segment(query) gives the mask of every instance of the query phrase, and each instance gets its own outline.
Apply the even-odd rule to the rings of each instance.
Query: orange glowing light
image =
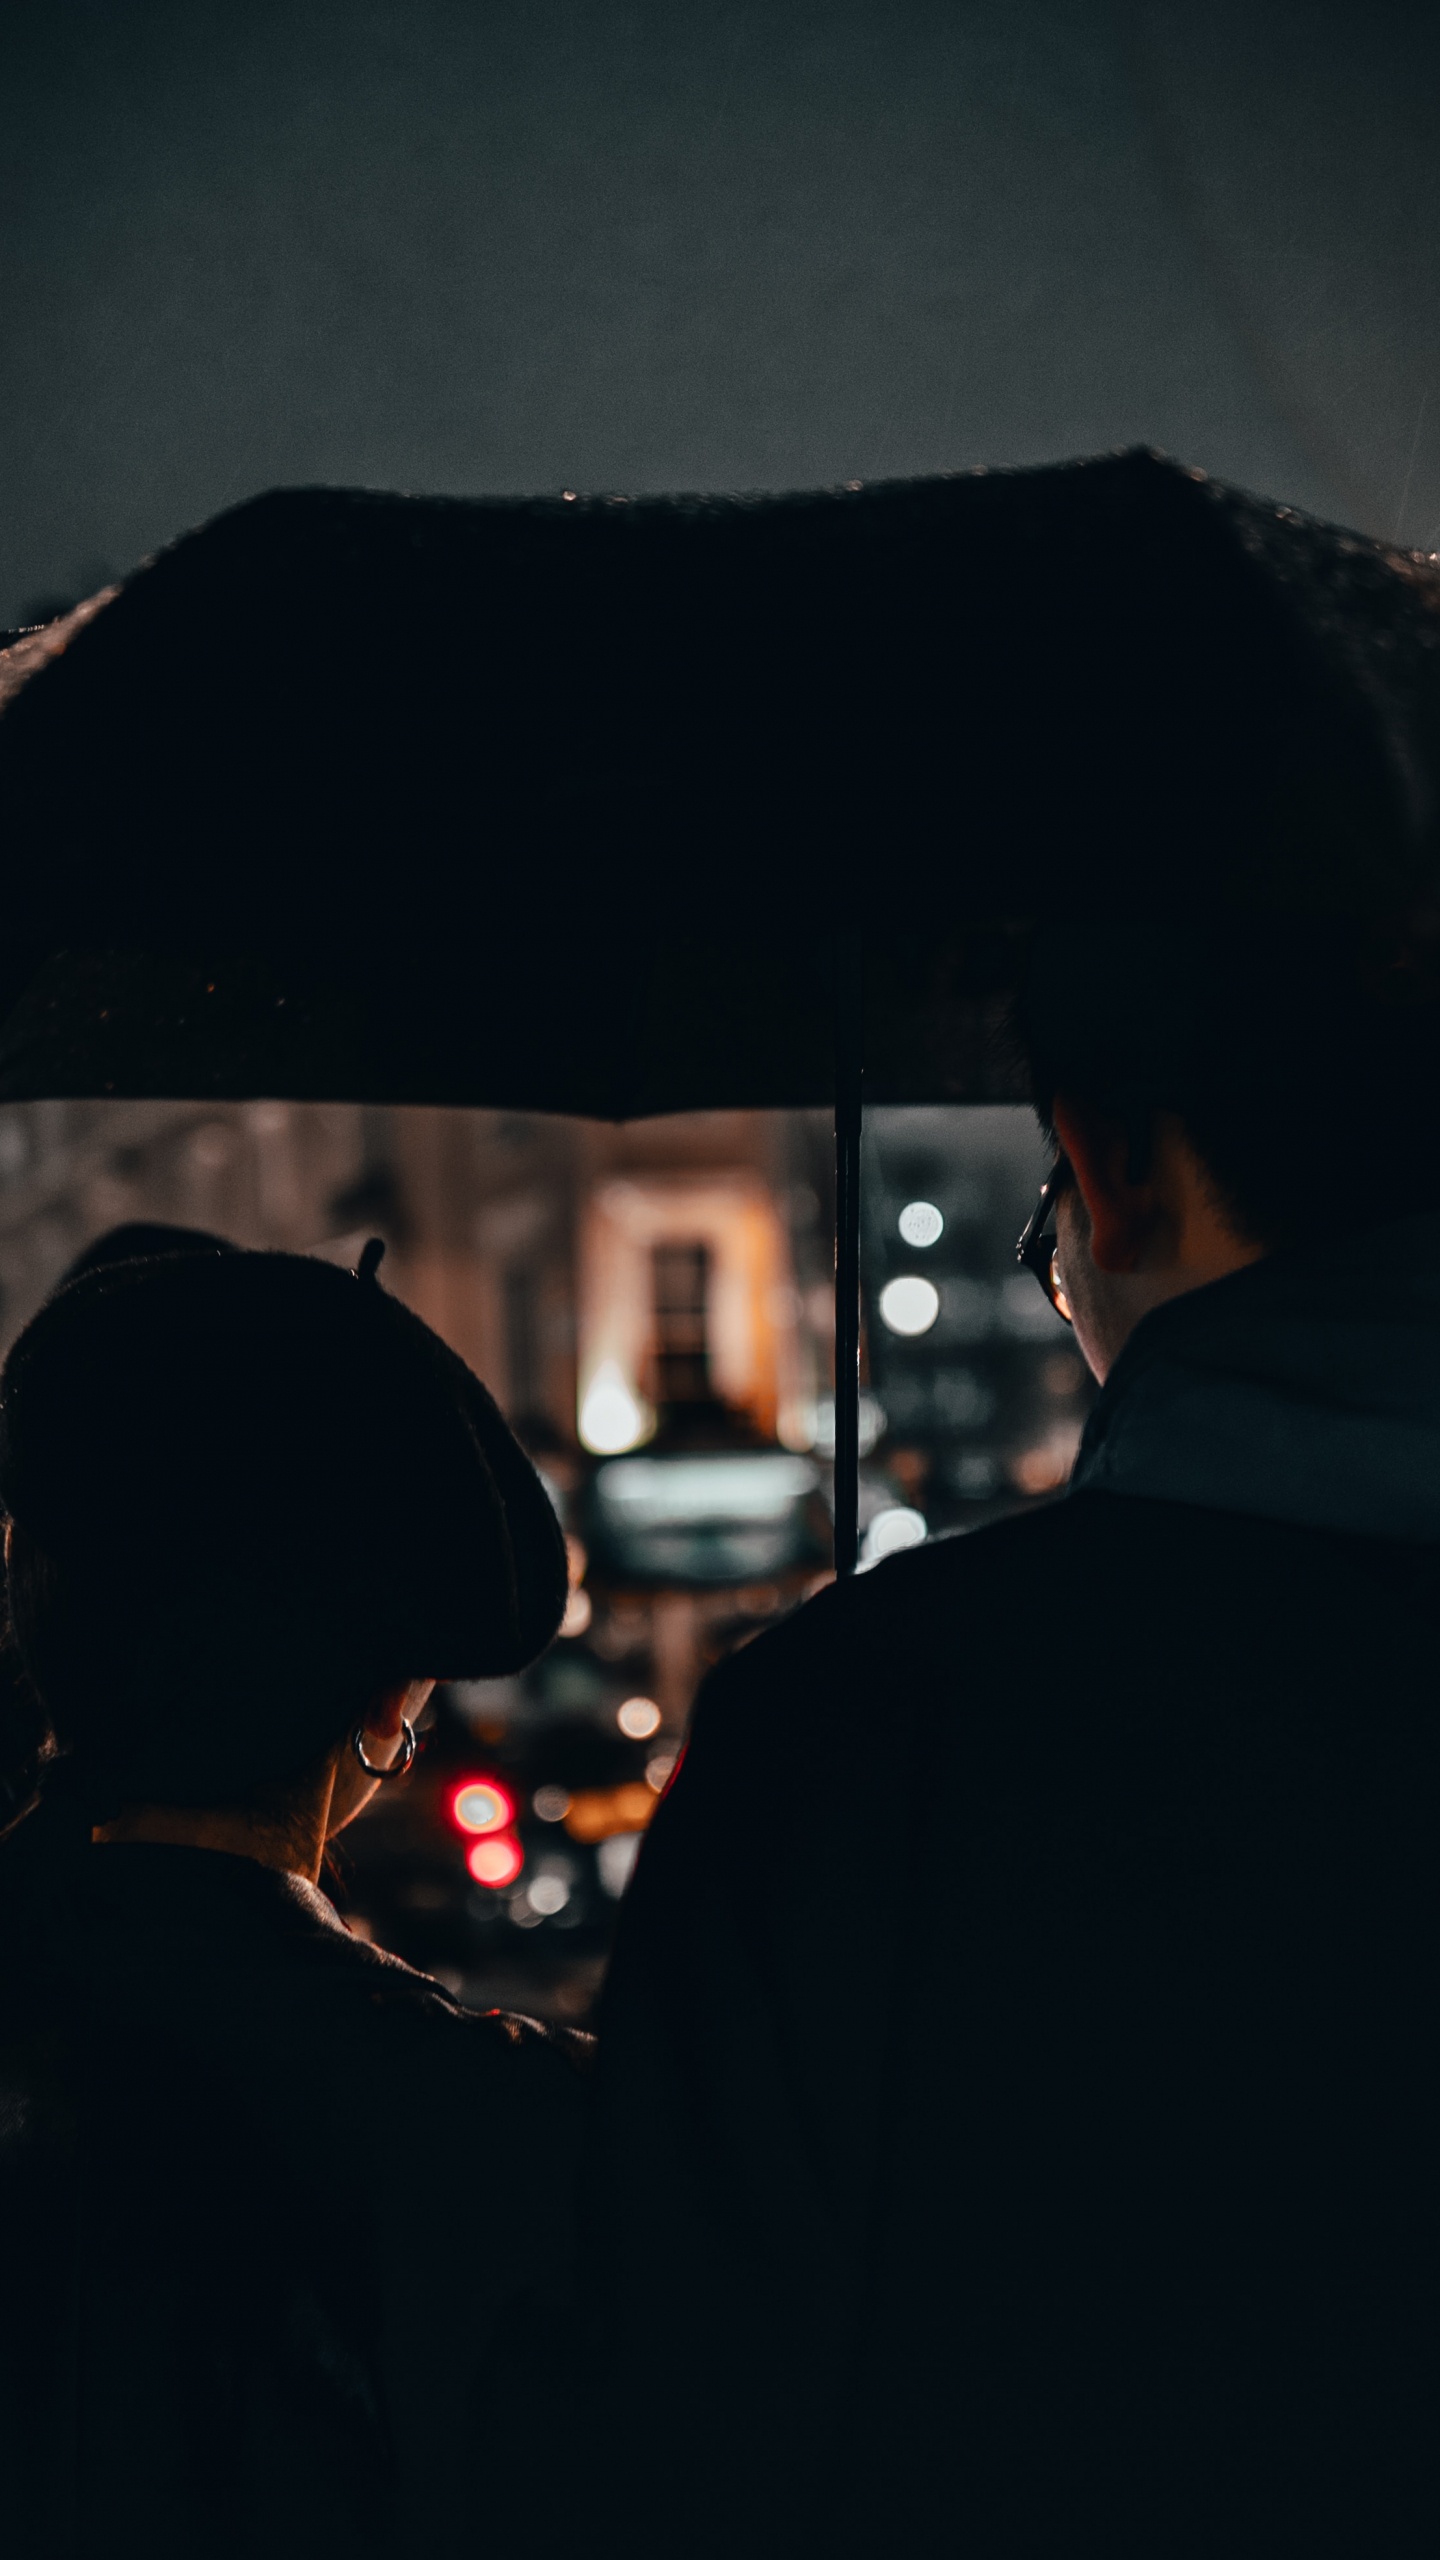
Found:
[[[493,1890],[503,1889],[517,1878],[524,1866],[524,1852],[513,1833],[501,1832],[476,1840],[468,1852],[466,1862],[469,1873],[476,1883]]]
[[[571,1838],[592,1845],[616,1835],[645,1829],[655,1810],[658,1796],[647,1780],[604,1789],[577,1791],[571,1798],[563,1823]]]
[[[504,1831],[514,1819],[516,1805],[508,1792],[495,1778],[476,1778],[464,1779],[452,1792],[450,1799],[450,1815],[458,1829],[469,1835],[487,1835]]]

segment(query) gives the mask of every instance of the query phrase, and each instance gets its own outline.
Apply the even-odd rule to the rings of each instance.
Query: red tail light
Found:
[[[496,1779],[489,1777],[466,1777],[452,1789],[449,1800],[450,1817],[461,1833],[477,1837],[504,1832],[513,1823],[516,1808],[512,1796]]]
[[[506,1831],[476,1839],[468,1852],[466,1861],[469,1872],[475,1882],[489,1889],[500,1890],[514,1882],[524,1866],[524,1851],[513,1833]]]

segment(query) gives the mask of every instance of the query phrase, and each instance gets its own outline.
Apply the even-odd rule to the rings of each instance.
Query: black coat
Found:
[[[1082,1493],[1034,1515],[902,1557],[824,1596],[711,1675],[686,1758],[637,1865],[602,2018],[593,2250],[606,2322],[626,2328],[625,2368],[656,2377],[665,2463],[644,2547],[667,2552],[912,2553],[1129,2560],[1428,2551],[1440,2518],[1436,1894],[1440,1758],[1433,1554],[1155,1501]],[[645,2262],[609,2242],[642,2216],[670,2241]]]
[[[183,1847],[126,1845],[83,1850],[69,1886],[9,1952],[12,1996],[0,2153],[0,2415],[6,2548],[25,2557],[142,2550],[154,2560],[511,2551],[535,2545],[521,2511],[542,2502],[523,2433],[534,2421],[531,2353],[561,2348],[582,2089],[565,2049],[527,2020],[466,2012],[435,1983],[350,1937],[321,1893],[246,1859]]]

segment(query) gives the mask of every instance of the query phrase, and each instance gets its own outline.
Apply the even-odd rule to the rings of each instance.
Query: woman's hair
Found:
[[[6,1616],[0,1611],[0,1839],[35,1805],[45,1765],[54,1754],[55,1744],[50,1714],[22,1660]]]
[[[184,1744],[146,1774],[143,1787],[131,1772],[135,1757],[131,1722],[173,1724],[177,1704],[184,1715],[203,1713],[203,1695],[177,1700],[144,1696],[134,1656],[137,1633],[118,1597],[60,1565],[13,1519],[6,1531],[5,1618],[0,1643],[0,1831],[11,1826],[35,1801],[46,1764],[55,1759],[67,1760],[95,1821],[105,1821],[136,1800],[235,1810],[282,1829],[332,1749],[352,1730],[375,1690],[407,1675],[385,1665],[343,1690],[322,1686],[294,1764],[259,1778],[245,1775],[246,1746],[212,1753],[199,1771]],[[228,1640],[218,1609],[213,1631],[218,1648]]]

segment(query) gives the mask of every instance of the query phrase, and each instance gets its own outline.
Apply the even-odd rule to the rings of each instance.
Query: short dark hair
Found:
[[[1271,1250],[1404,1215],[1430,1145],[1440,1067],[1440,1011],[1428,932],[1416,924],[1387,933],[1339,921],[1212,916],[1164,923],[1132,919],[1054,927],[1037,937],[1012,1017],[1037,1114],[1050,1129],[1055,1095],[1067,1090],[1114,1114],[1143,1148],[1155,1112],[1177,1116],[1239,1233]]]

